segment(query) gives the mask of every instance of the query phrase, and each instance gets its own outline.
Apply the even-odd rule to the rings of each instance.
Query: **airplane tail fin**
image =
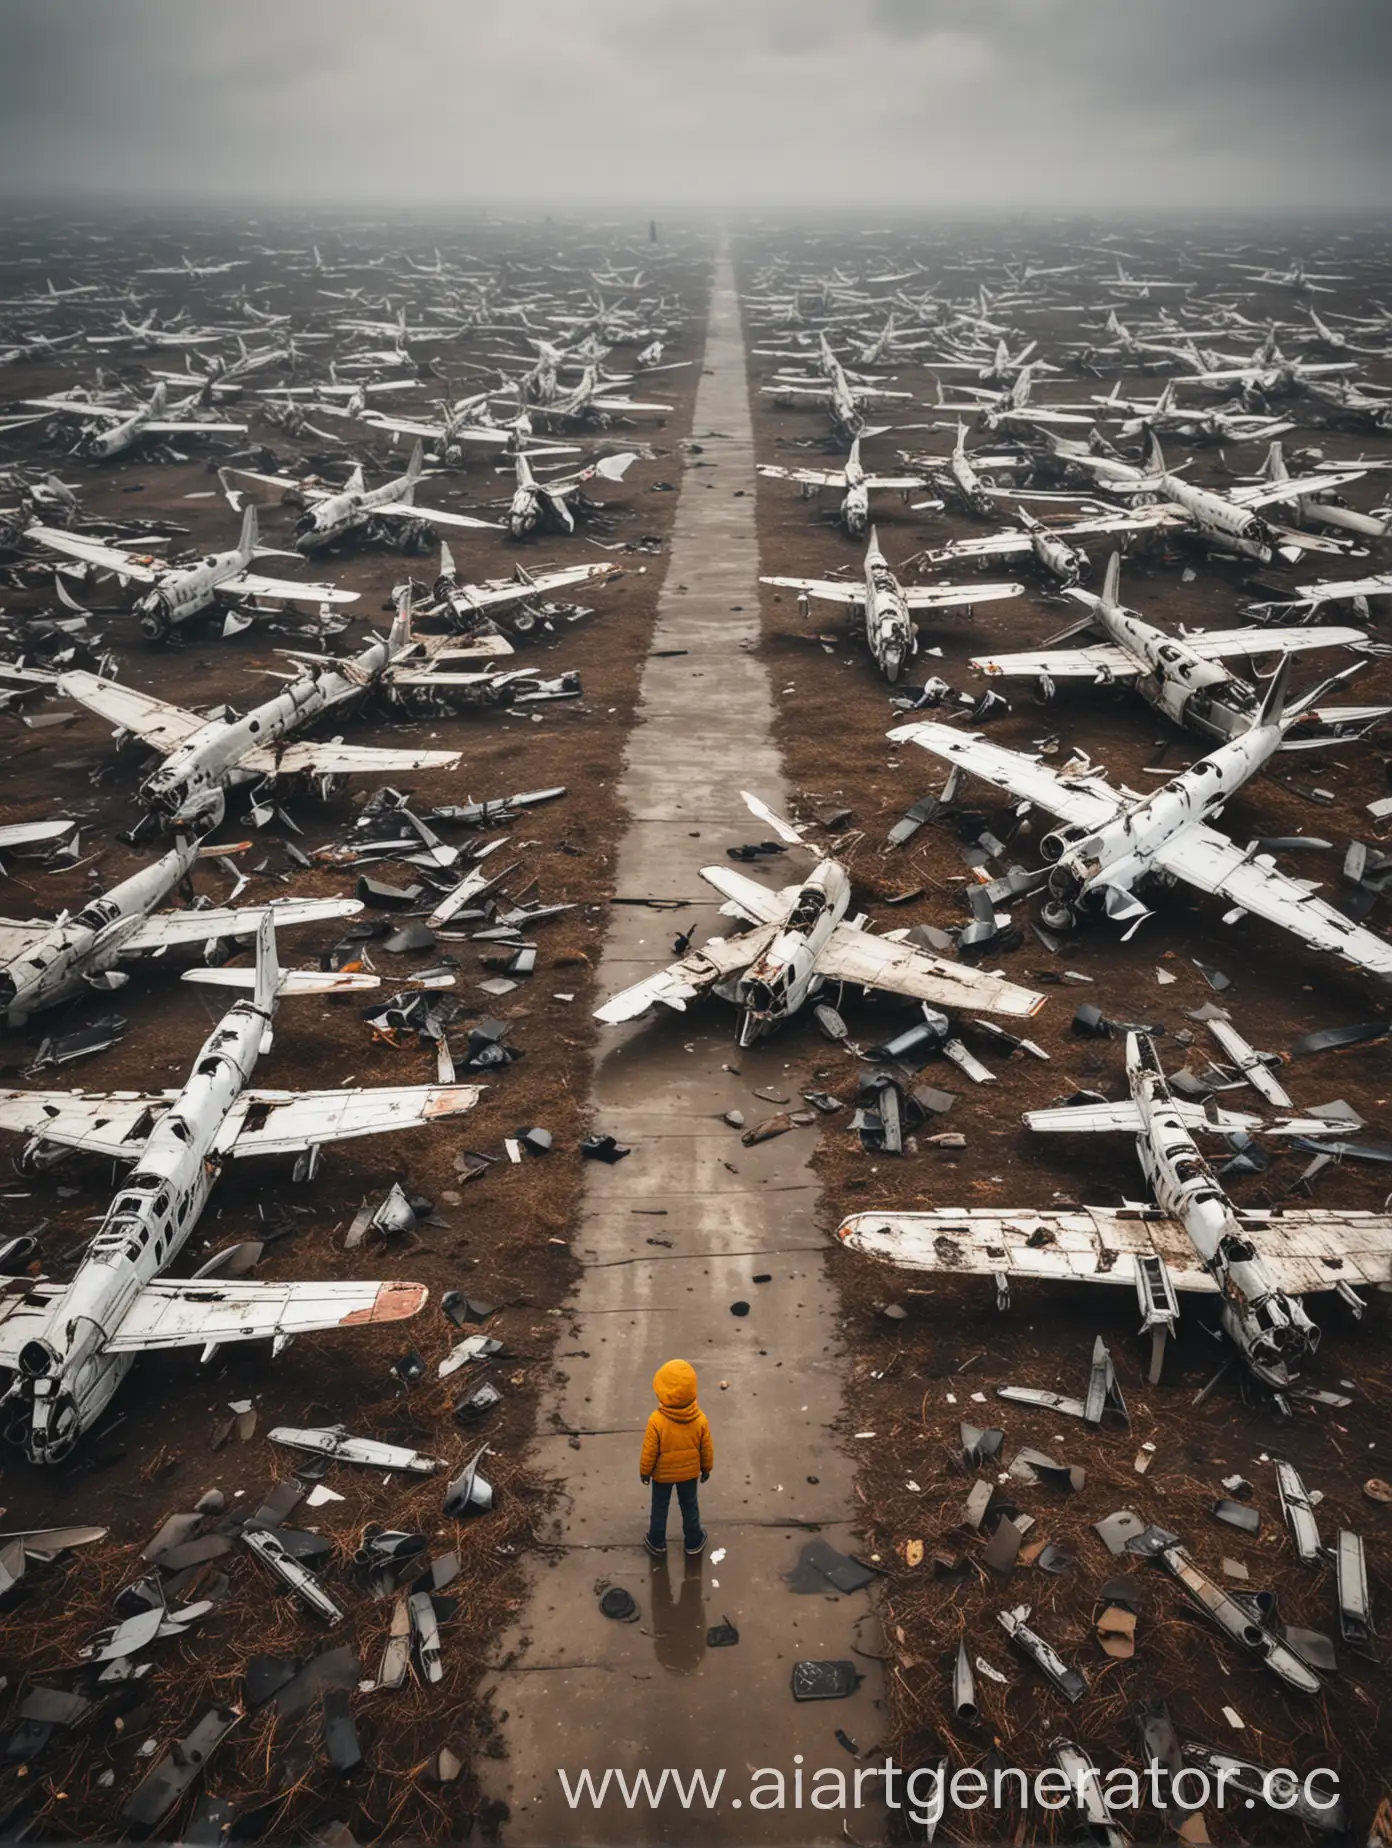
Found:
[[[1288,654],[1282,657],[1280,665],[1267,684],[1256,724],[1260,727],[1279,725],[1282,721],[1292,669],[1292,656]]]
[[[413,485],[419,477],[423,468],[424,453],[422,440],[417,438],[406,472],[406,479],[409,485]]]
[[[1333,689],[1343,684],[1368,665],[1368,661],[1358,661],[1328,677],[1308,692],[1296,697],[1284,708],[1283,717],[1288,720],[1293,720],[1309,710]],[[1321,739],[1321,743],[1328,743],[1328,739]]]
[[[273,1037],[272,1023],[275,1014],[281,976],[277,953],[274,915],[268,908],[257,923],[255,977],[253,1000],[254,1007],[266,1018],[260,1049],[263,1054],[270,1050]]]
[[[439,575],[444,578],[453,577],[456,571],[455,561],[451,550],[448,544],[442,540],[440,550],[440,564]]]
[[[167,399],[167,384],[161,380],[156,386],[151,397],[150,406],[151,412],[157,414],[165,410]]]
[[[410,585],[405,585],[399,594],[395,615],[389,635],[388,644],[389,657],[394,660],[411,646],[413,640],[412,625],[412,596]]]
[[[1282,441],[1276,439],[1271,442],[1259,474],[1260,478],[1272,482],[1282,481],[1288,478],[1288,472],[1285,461]]]
[[[1161,447],[1153,429],[1148,431],[1148,440],[1146,454],[1146,467],[1150,474],[1159,475],[1166,472],[1166,464]]]
[[[239,553],[249,561],[255,553],[259,539],[258,511],[255,502],[248,501],[244,511],[241,533],[238,548]]]
[[[1120,606],[1120,590],[1121,554],[1115,551],[1110,554],[1106,570],[1101,596],[1104,605],[1115,608]]]

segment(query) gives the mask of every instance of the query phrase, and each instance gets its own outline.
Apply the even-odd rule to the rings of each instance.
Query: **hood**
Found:
[[[653,1383],[654,1391],[665,1414],[677,1422],[687,1422],[698,1416],[696,1372],[689,1362],[682,1359],[674,1359],[663,1364],[654,1375]]]

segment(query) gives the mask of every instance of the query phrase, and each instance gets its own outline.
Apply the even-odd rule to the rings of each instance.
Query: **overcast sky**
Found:
[[[699,202],[876,210],[1383,208],[1389,175],[1392,0],[408,0],[0,0],[0,188],[14,200],[52,194],[211,201],[560,205],[607,201],[654,211]]]

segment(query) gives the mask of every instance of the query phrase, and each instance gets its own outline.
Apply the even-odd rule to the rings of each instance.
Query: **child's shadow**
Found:
[[[660,1666],[673,1674],[691,1674],[697,1669],[706,1650],[706,1621],[704,1608],[702,1560],[682,1561],[684,1569],[679,1593],[674,1599],[670,1558],[652,1561],[651,1585],[652,1597],[652,1629],[656,1658]]]

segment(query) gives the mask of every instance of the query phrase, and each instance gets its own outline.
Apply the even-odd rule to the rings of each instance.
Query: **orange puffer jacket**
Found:
[[[697,1377],[694,1369],[686,1360],[677,1359],[666,1362],[656,1373],[653,1383],[660,1407],[650,1415],[645,1433],[639,1475],[664,1483],[684,1482],[710,1472],[713,1466],[713,1447],[709,1423],[697,1404]]]

